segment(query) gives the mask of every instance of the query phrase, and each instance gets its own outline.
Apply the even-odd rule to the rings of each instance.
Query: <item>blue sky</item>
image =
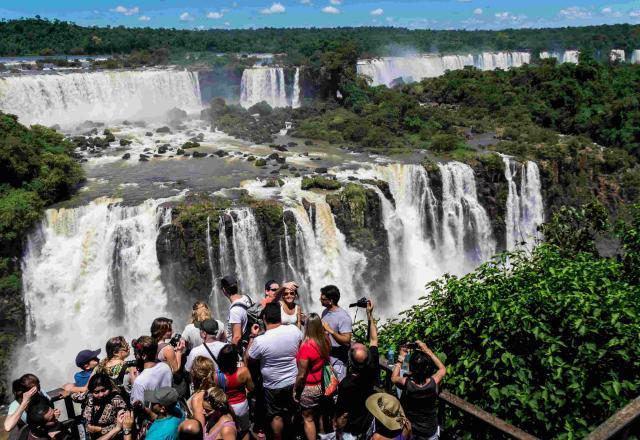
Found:
[[[10,3],[4,0],[0,4],[0,17],[7,19],[39,15],[46,18],[68,20],[83,25],[113,25],[163,27],[187,29],[279,27],[313,27],[383,25],[439,29],[495,29],[529,27],[551,27],[622,23],[640,23],[640,0],[612,2],[580,0],[546,0],[524,1],[502,0],[316,0],[69,0],[23,0]]]

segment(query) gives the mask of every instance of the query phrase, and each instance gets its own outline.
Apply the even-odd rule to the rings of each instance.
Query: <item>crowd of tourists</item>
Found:
[[[75,362],[78,369],[72,382],[63,386],[61,393],[82,407],[80,429],[72,429],[72,422],[65,422],[34,374],[25,374],[13,381],[12,389],[15,399],[9,407],[3,428],[15,439],[64,439],[76,437],[92,440],[250,439],[404,439],[435,440],[440,436],[436,410],[437,393],[446,371],[444,365],[424,343],[411,341],[389,352],[389,362],[394,364],[390,379],[397,389],[395,395],[379,391],[380,361],[374,305],[370,300],[361,300],[367,315],[367,343],[354,342],[351,316],[340,305],[340,290],[331,284],[320,290],[321,313],[304,313],[298,301],[298,286],[293,282],[281,284],[271,280],[266,283],[264,297],[257,301],[242,293],[235,277],[227,276],[220,280],[221,290],[230,303],[225,323],[213,316],[208,304],[199,301],[193,305],[191,320],[182,333],[175,333],[172,319],[160,317],[151,322],[150,332],[129,342],[120,335],[106,341],[105,351],[87,349],[78,353]]]

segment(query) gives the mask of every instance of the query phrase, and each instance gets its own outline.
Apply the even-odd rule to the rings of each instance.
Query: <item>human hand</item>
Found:
[[[60,417],[61,413],[60,409],[59,408],[55,408],[54,411],[54,415],[57,420]]]
[[[260,326],[257,324],[253,324],[251,330],[251,335],[254,336],[254,337],[259,335],[260,333]]]
[[[430,350],[426,344],[424,342],[420,341],[416,341],[416,344],[417,342],[419,348],[424,352],[429,352]]]
[[[137,368],[133,367],[129,369],[130,382],[133,384],[140,373]]]
[[[368,299],[370,300],[367,300],[367,305],[366,309],[368,316],[371,316],[373,311],[374,307],[372,300]]]
[[[126,411],[122,410],[118,412],[116,419],[116,425],[118,429],[122,429],[124,421]]]
[[[186,342],[185,340],[181,338],[178,343],[176,347],[176,351],[184,352],[186,348]]]
[[[295,403],[299,403],[299,399],[298,397],[299,393],[297,392],[296,387],[294,387],[293,392],[293,399]]]
[[[124,411],[122,425],[124,429],[132,429],[132,428],[134,424],[134,420],[133,411]]]
[[[37,387],[33,386],[35,387],[30,388],[28,391],[24,392],[22,400],[22,405],[26,407],[29,403],[31,399],[38,391]]]
[[[322,321],[322,324],[324,329],[327,333],[332,334],[333,332],[333,330],[326,321]]]
[[[299,287],[295,282],[291,281],[289,282],[283,283],[282,286],[283,287],[287,289],[293,290],[295,292],[298,288]]]

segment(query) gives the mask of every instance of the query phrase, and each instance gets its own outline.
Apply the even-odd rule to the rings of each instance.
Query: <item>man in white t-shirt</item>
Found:
[[[256,323],[251,330],[251,338],[248,345],[245,360],[247,364],[254,364],[259,362],[261,373],[263,378],[264,394],[267,420],[270,420],[275,439],[281,438],[285,427],[291,424],[295,409],[293,398],[293,389],[297,373],[296,355],[303,336],[297,326],[287,325],[281,325],[281,308],[279,303],[271,303],[264,306],[263,317],[266,327],[266,333],[259,335],[259,327]]]
[[[228,342],[241,349],[242,336],[245,332],[248,320],[247,310],[253,303],[249,296],[243,295],[239,292],[237,279],[232,275],[227,275],[221,279],[221,289],[224,295],[228,298],[231,303],[229,309],[227,334]]]
[[[136,358],[140,360],[143,364],[143,371],[139,373],[135,369],[132,373],[133,386],[130,397],[132,405],[137,401],[143,404],[144,400],[144,392],[164,387],[171,387],[172,383],[172,371],[168,364],[164,362],[157,362],[156,359],[158,348],[157,342],[149,336],[143,336],[134,341],[133,346]]]
[[[213,319],[207,319],[197,324],[200,330],[200,336],[204,343],[191,350],[186,360],[185,369],[190,372],[194,361],[196,357],[201,356],[211,359],[217,364],[217,358],[220,351],[226,344],[219,339],[224,333],[221,329],[221,323]]]

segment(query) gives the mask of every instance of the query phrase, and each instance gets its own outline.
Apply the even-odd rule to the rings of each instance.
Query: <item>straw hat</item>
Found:
[[[368,397],[366,401],[366,407],[373,416],[389,430],[394,431],[402,429],[406,420],[404,412],[398,399],[390,394],[384,393],[377,393]]]

